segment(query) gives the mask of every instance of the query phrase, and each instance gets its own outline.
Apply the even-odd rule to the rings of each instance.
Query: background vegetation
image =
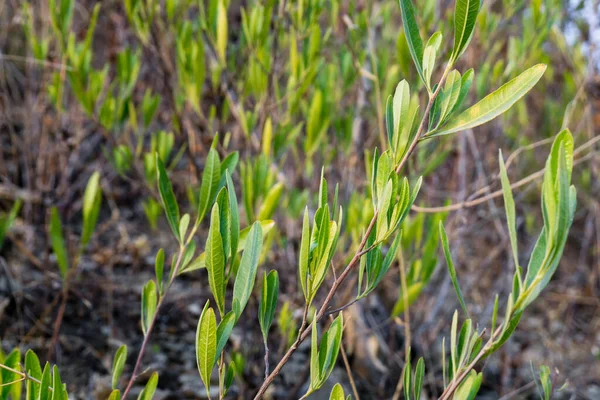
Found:
[[[189,212],[199,255],[211,235],[212,203],[233,205],[233,198],[217,197],[216,189],[226,185],[239,201],[239,228],[254,226],[243,239],[255,244],[262,236],[256,287],[229,338],[227,361],[237,372],[227,398],[252,398],[264,380],[266,347],[273,370],[314,308],[303,313],[307,290],[298,283],[305,205],[312,217],[326,201],[343,206],[343,222],[332,269],[311,301],[318,310],[335,278],[352,258],[373,215],[371,177],[374,159],[389,147],[386,101],[403,79],[410,85],[413,103],[424,110],[427,90],[414,67],[398,1],[118,0],[4,0],[0,8],[0,334],[4,361],[15,347],[35,350],[41,359],[56,363],[72,398],[108,398],[112,387],[113,357],[123,343],[130,349],[123,379],[137,376],[132,393],[139,393],[157,370],[159,377],[155,398],[207,398],[196,364],[196,332],[207,298],[219,316],[234,307],[229,300],[246,292],[236,278],[219,300],[215,280],[203,267],[211,261],[194,257],[159,302],[156,320],[140,303],[151,306],[157,253],[163,248],[167,267],[175,253],[185,259],[180,223],[163,215],[166,186],[157,187],[157,176],[168,177],[182,214]],[[455,65],[464,76],[475,70],[463,105],[470,105],[537,63],[547,64],[546,72],[530,93],[494,122],[458,133],[420,142],[403,171],[412,184],[423,175],[420,193],[402,225],[402,237],[381,249],[398,246],[399,255],[383,279],[351,273],[330,307],[344,307],[342,351],[319,395],[327,398],[335,381],[360,398],[397,398],[410,347],[414,367],[419,357],[425,359],[424,395],[437,399],[444,392],[442,337],[449,338],[455,309],[461,309],[441,248],[439,224],[443,221],[468,313],[479,332],[492,318],[495,293],[503,300],[513,289],[514,263],[528,261],[543,223],[540,196],[545,162],[557,132],[569,127],[574,139],[572,183],[577,187],[578,205],[559,268],[547,288],[529,308],[512,338],[485,365],[479,399],[537,398],[540,369],[554,384],[556,398],[600,399],[600,200],[597,98],[598,7],[595,1],[525,0],[483,1],[471,44]],[[440,31],[444,36],[437,46],[438,59],[448,59],[452,53],[454,0],[414,1],[422,38]],[[273,398],[300,398],[310,387],[309,339],[302,344],[269,389]],[[502,150],[516,205],[515,236],[506,228],[497,150]],[[279,283],[276,312],[271,316],[259,302],[266,281]],[[134,361],[143,342],[148,345],[140,370],[134,372]],[[436,83],[446,67],[440,60],[430,73]],[[232,255],[228,272],[245,263]],[[338,221],[337,207],[331,207],[331,221]],[[330,333],[342,326],[341,318],[330,326]],[[521,252],[513,257],[514,236]],[[154,330],[151,339],[142,341],[149,328]],[[364,298],[356,302],[356,284]]]

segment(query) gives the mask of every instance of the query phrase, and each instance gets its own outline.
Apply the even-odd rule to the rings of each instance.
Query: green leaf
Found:
[[[82,247],[85,247],[88,243],[96,225],[100,209],[102,195],[100,185],[100,174],[96,170],[89,180],[86,187],[83,200],[83,230],[81,240]]]
[[[203,252],[190,264],[187,267],[180,270],[180,273],[189,272],[196,270],[206,268],[206,254],[207,253]],[[239,242],[237,252],[243,251],[245,247],[247,238],[251,228],[251,226],[249,226],[240,231],[239,236]],[[266,220],[264,221],[257,221],[260,223],[263,234],[263,238],[271,231],[274,226],[274,220]]]
[[[111,385],[112,389],[116,389],[118,385],[120,377],[123,371],[125,364],[127,356],[127,345],[121,345],[115,354],[114,361],[113,359],[112,376]]]
[[[147,383],[145,387],[140,394],[138,398],[138,400],[152,400],[153,397],[157,388],[158,383],[158,379],[159,377],[157,372],[154,372],[151,376]]]
[[[231,221],[229,201],[229,197],[226,189],[222,188],[217,196],[216,203],[219,207],[220,231],[221,236],[223,245],[223,250],[225,258],[225,264],[227,264],[227,261],[231,255],[230,241],[231,237]]]
[[[52,400],[68,400],[68,396],[61,379],[58,368],[55,364],[52,370],[53,380]]]
[[[230,216],[231,222],[230,241],[231,255],[233,259],[237,253],[240,236],[240,226],[239,211],[237,199],[235,190],[230,174],[227,169],[225,173],[226,177],[226,181],[229,198]]]
[[[461,78],[460,91],[458,98],[454,106],[447,115],[446,120],[447,120],[453,115],[457,112],[463,103],[467,96],[473,81],[474,77],[474,70],[471,68],[464,73]],[[443,121],[444,123],[447,121]]]
[[[457,277],[455,268],[452,260],[452,256],[449,247],[447,235],[442,220],[439,223],[439,230],[441,242],[446,260],[450,276],[455,290],[460,303],[463,310],[469,319],[469,313],[466,306],[462,292],[459,285]]]
[[[510,108],[522,97],[540,80],[546,69],[546,65],[539,64],[530,68],[492,93],[487,96],[479,102],[455,117],[451,118],[448,124],[438,129],[427,134],[427,138],[444,135],[473,128],[483,124],[502,114]]]
[[[112,391],[108,398],[108,400],[121,400],[121,395],[120,391],[115,389],[115,390]]]
[[[209,307],[209,302],[207,301],[199,320],[196,336],[196,356],[198,369],[202,380],[208,392],[210,392],[210,380],[212,371],[217,353],[216,351],[217,345],[217,330],[215,314],[212,308]]]
[[[227,370],[225,374],[225,380],[224,378],[225,384],[225,392],[229,391],[228,390],[231,386],[236,373],[236,366],[234,361],[232,361],[227,368]]]
[[[423,72],[423,68],[422,63],[424,50],[423,49],[423,43],[416,20],[414,8],[411,0],[399,0],[402,13],[402,18],[404,31],[409,48],[409,50],[421,79],[426,82]]]
[[[414,400],[420,400],[421,396],[422,389],[424,376],[425,367],[423,358],[422,357],[418,360],[415,371],[414,384]]]
[[[277,206],[280,202],[280,199],[283,192],[284,186],[282,183],[276,183],[269,191],[265,197],[260,208],[257,218],[259,220],[263,220],[272,218]]]
[[[439,32],[435,32],[428,41],[425,47],[423,57],[423,74],[425,78],[425,84],[429,92],[431,92],[431,77],[435,66],[437,53],[440,47],[442,39],[442,34]]]
[[[299,278],[301,286],[305,299],[308,299],[309,295],[308,290],[309,257],[310,247],[310,224],[308,214],[308,208],[306,207],[304,212],[302,233],[300,249],[299,254]]]
[[[163,163],[160,159],[157,152],[155,157],[157,168],[157,178],[160,195],[168,222],[172,230],[174,235],[180,243],[184,240],[180,237],[179,226],[180,217],[178,204],[175,197],[171,183],[169,179]]]
[[[259,322],[263,336],[264,343],[266,343],[269,330],[274,318],[277,305],[279,290],[279,280],[277,270],[271,270],[268,275],[264,272],[263,279],[262,293],[261,295],[259,305]]]
[[[344,391],[342,387],[339,383],[336,383],[336,384],[333,388],[330,394],[329,400],[343,400],[345,399],[345,395]]]
[[[149,280],[143,288],[142,293],[141,311],[142,325],[142,329],[145,336],[147,334],[155,314],[157,305],[157,301],[156,286],[153,280]]]
[[[454,46],[451,58],[454,63],[465,51],[473,35],[481,0],[456,0],[454,19]]]
[[[185,241],[185,237],[189,226],[190,219],[190,215],[186,213],[181,218],[179,222],[179,237],[184,241]]]
[[[334,320],[326,333],[324,333],[320,343],[317,345],[318,330],[315,324],[312,335],[311,344],[310,383],[307,395],[321,388],[323,384],[327,381],[335,365],[339,351],[342,338],[343,328],[343,317],[341,312],[338,317]]]
[[[206,214],[211,204],[211,201],[215,198],[220,179],[221,169],[221,163],[217,151],[212,148],[209,151],[206,161],[203,173],[198,206],[198,212],[196,222],[196,226],[200,223]]]
[[[220,231],[220,225],[219,206],[215,203],[212,209],[211,216],[211,220],[205,252],[206,254],[206,264],[209,280],[209,286],[217,304],[218,309],[221,315],[224,315],[225,301],[225,257],[222,238]]]
[[[163,286],[164,264],[164,251],[161,247],[157,253],[155,260],[155,274],[157,282],[158,289],[160,294],[164,293],[163,292]]]
[[[39,360],[37,356],[32,350],[27,350],[25,357],[25,371],[30,377],[34,378],[40,382],[42,378],[42,373],[41,366]],[[26,400],[36,400],[39,398],[40,388],[40,384],[33,380],[29,379],[26,384]]]
[[[516,231],[516,227],[515,204],[507,174],[506,168],[504,162],[502,152],[499,150],[499,157],[500,175],[503,193],[506,214],[509,231],[509,235],[515,268],[518,270],[519,266],[518,259],[518,248]]]
[[[17,199],[11,208],[10,212],[6,216],[0,217],[0,251],[1,249],[6,235],[12,226],[20,210],[22,204],[22,200]]]
[[[461,85],[462,81],[461,76],[459,72],[453,69],[450,73],[446,81],[445,86],[443,92],[441,96],[440,115],[435,128],[439,127],[439,124],[445,122],[447,118],[458,102],[461,91]]]
[[[217,330],[217,340],[215,360],[214,362],[216,363],[228,340],[230,336],[236,321],[235,314],[233,311],[231,311],[225,315],[218,325]]]
[[[390,144],[394,152],[397,156],[396,159],[403,155],[408,141],[407,135],[410,131],[410,127],[408,125],[410,106],[410,89],[408,83],[404,80],[397,85],[393,100],[393,135]]]
[[[406,363],[403,370],[403,385],[404,397],[408,400],[413,392],[412,387],[413,387],[412,382],[412,369],[410,359],[410,353],[406,355]]]
[[[51,399],[50,395],[51,395],[50,387],[52,386],[51,367],[47,361],[43,370],[42,375],[39,393],[39,400],[47,400]]]
[[[236,311],[236,321],[240,317],[252,292],[254,285],[260,255],[262,248],[262,231],[260,223],[254,222],[248,236],[248,241],[242,256],[234,284],[233,293],[234,303],[237,299],[240,309]]]
[[[15,400],[21,397],[20,396],[22,385],[22,381],[20,381],[21,376],[18,374],[3,368],[0,368],[0,398],[4,399],[8,399],[10,395]],[[21,371],[21,354],[19,349],[15,348],[4,360],[0,359],[0,363],[10,368]],[[14,394],[19,394],[19,397],[15,397]]]
[[[68,262],[66,245],[65,244],[61,221],[56,207],[52,207],[50,218],[50,226],[49,230],[51,245],[56,257],[62,279],[65,279],[69,267]]]
[[[472,369],[469,374],[458,388],[454,396],[454,399],[459,400],[474,400],[479,390],[482,380],[482,373],[477,373]]]

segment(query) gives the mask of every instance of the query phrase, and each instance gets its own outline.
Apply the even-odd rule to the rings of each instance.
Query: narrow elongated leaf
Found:
[[[121,400],[121,395],[120,391],[115,389],[115,390],[112,391],[108,398],[108,400]]]
[[[217,330],[217,338],[216,351],[214,363],[216,363],[222,352],[230,336],[236,320],[235,313],[231,311],[225,315],[218,325]]]
[[[41,382],[42,377],[42,373],[41,366],[39,360],[37,356],[32,350],[28,350],[25,356],[25,372],[31,377]],[[26,400],[36,400],[39,398],[40,388],[40,384],[32,379],[28,379],[26,386]]]
[[[433,71],[435,67],[437,53],[439,49],[441,44],[442,36],[440,32],[435,32],[428,41],[425,47],[423,57],[423,74],[425,78],[425,84],[429,92],[431,92],[431,79]]]
[[[455,106],[459,98],[461,90],[461,76],[459,72],[454,69],[449,75],[446,82],[442,95],[440,107],[440,113],[439,118],[435,127],[436,129],[440,123],[444,122],[447,118],[451,111]]]
[[[454,46],[451,60],[456,61],[461,56],[466,49],[472,37],[474,30],[480,6],[480,0],[456,0],[454,19]]]
[[[279,280],[277,270],[271,270],[267,276],[266,272],[263,276],[263,281],[262,292],[259,304],[259,322],[265,343],[266,343],[269,330],[275,315],[279,290]]]
[[[203,252],[191,263],[187,267],[180,270],[180,273],[190,272],[195,270],[202,269],[206,267],[206,254],[207,253]],[[237,251],[238,253],[244,250],[246,245],[246,241],[251,228],[251,226],[249,226],[240,231],[239,235],[239,239]],[[260,221],[261,227],[263,234],[263,239],[271,230],[274,226],[274,220],[267,220],[265,221]]]
[[[209,151],[206,161],[203,173],[198,206],[198,211],[196,224],[199,224],[206,214],[210,206],[211,199],[214,199],[219,184],[221,169],[221,165],[217,151],[212,148]]]
[[[4,399],[8,399],[10,394],[14,400],[15,398],[14,394],[19,394],[19,399],[22,386],[22,381],[20,381],[20,375],[4,368],[0,368],[0,398]],[[0,360],[2,364],[17,371],[21,371],[21,351],[16,347],[4,360]]]
[[[262,246],[262,230],[259,222],[255,222],[252,227],[249,233],[247,243],[241,259],[234,285],[233,294],[233,299],[239,303],[239,310],[236,310],[236,320],[239,318],[245,307],[253,289]]]
[[[197,364],[200,376],[208,392],[210,392],[210,379],[216,356],[217,338],[217,330],[215,314],[212,308],[209,307],[209,302],[207,301],[199,320],[196,336],[196,354]]]
[[[424,48],[422,39],[420,35],[419,28],[416,21],[414,7],[411,0],[399,0],[402,14],[403,26],[410,53],[412,57],[418,72],[424,82],[426,81],[423,74],[423,68],[422,64]]]
[[[319,363],[319,357],[318,334],[318,321],[316,321],[316,318],[313,318],[314,324],[311,335],[311,344],[310,367],[310,384],[309,391],[315,386],[319,383],[320,372]],[[316,315],[316,309],[315,311],[315,317]]]
[[[264,199],[257,216],[257,220],[263,220],[272,218],[278,204],[279,204],[281,196],[283,192],[284,186],[282,183],[276,183],[268,192]]]
[[[440,237],[450,276],[455,290],[460,303],[463,310],[469,319],[469,313],[466,306],[462,292],[459,285],[457,277],[455,268],[452,260],[452,256],[449,247],[447,235],[442,220],[439,224]]]
[[[190,219],[190,215],[186,213],[181,218],[179,224],[179,237],[181,237],[183,241],[185,241],[185,237],[189,226]]]
[[[412,382],[412,369],[410,359],[410,353],[406,357],[406,363],[403,370],[403,383],[404,399],[410,399],[413,391],[412,388],[413,387]]]
[[[225,264],[227,264],[227,261],[231,255],[230,241],[231,237],[231,221],[229,201],[229,197],[226,189],[222,188],[217,196],[216,203],[219,207],[220,231],[221,236],[222,240],[225,260]]]
[[[502,152],[499,150],[499,157],[500,175],[503,193],[505,209],[509,231],[509,235],[515,268],[518,270],[519,266],[518,259],[518,248],[516,232],[516,227],[515,204],[507,174],[506,168],[504,162]]]
[[[391,142],[392,148],[398,159],[403,154],[406,146],[407,140],[406,136],[410,131],[410,123],[409,119],[410,115],[410,89],[408,83],[404,80],[397,85],[393,100],[393,134]]]
[[[142,324],[142,328],[144,335],[146,335],[156,312],[157,302],[156,286],[154,281],[150,280],[144,286],[142,291],[141,312]]]
[[[52,371],[53,380],[52,400],[68,400],[68,396],[61,379],[58,368],[55,364]]]
[[[230,174],[227,169],[225,173],[226,177],[226,183],[229,197],[230,217],[231,221],[230,232],[230,237],[231,257],[234,258],[237,253],[238,249],[238,245],[240,237],[240,228],[239,209],[236,195],[235,190]]]
[[[222,316],[224,315],[225,299],[225,257],[222,238],[220,230],[220,221],[219,208],[218,204],[214,204],[211,214],[211,220],[205,252],[206,254],[206,264],[209,280],[209,286],[217,304],[217,307]]]
[[[42,374],[38,400],[50,400],[52,392],[49,390],[52,385],[52,381],[51,370],[50,364],[46,361]]]
[[[544,73],[547,65],[539,64],[530,68],[492,93],[487,96],[479,102],[455,117],[450,119],[448,124],[435,131],[430,132],[427,137],[431,137],[450,134],[479,126],[491,120],[500,115],[509,109],[537,83]]]
[[[308,208],[305,208],[303,223],[301,242],[299,254],[299,278],[301,287],[306,300],[309,296],[308,289],[308,284],[310,241],[310,230],[308,212]]]
[[[446,120],[447,120],[459,110],[467,96],[473,81],[474,77],[474,70],[471,68],[465,72],[462,76],[461,80],[460,91],[458,98],[454,106],[447,115]],[[443,121],[444,123],[447,121]]]
[[[421,396],[422,389],[424,376],[425,367],[423,358],[421,357],[418,361],[415,369],[414,386],[414,400],[420,400]]]
[[[157,169],[157,178],[160,195],[168,222],[172,230],[174,235],[180,243],[182,240],[179,231],[179,225],[180,217],[178,204],[175,197],[172,186],[163,163],[160,159],[157,152],[155,158]]]
[[[64,279],[69,268],[66,247],[63,234],[61,221],[56,207],[52,207],[50,217],[50,225],[49,230],[51,245],[57,260],[57,262],[61,276]]]
[[[159,293],[162,294],[163,290],[163,286],[164,264],[164,251],[161,247],[157,253],[155,260],[155,272]]]
[[[101,201],[102,197],[100,185],[100,176],[99,172],[94,172],[94,173],[89,180],[85,190],[83,201],[83,228],[81,242],[82,247],[85,247],[89,241],[96,225],[100,209]]]
[[[394,140],[393,138],[395,134],[394,124],[393,111],[394,113],[393,99],[392,95],[389,95],[386,101],[386,110],[385,108],[386,114],[385,113],[386,121],[386,130],[388,139],[388,143],[389,143],[393,146]],[[394,151],[396,150],[392,147]]]
[[[153,397],[156,391],[158,383],[158,379],[159,377],[157,372],[154,372],[151,376],[147,383],[145,387],[140,394],[138,398],[138,400],[152,400]]]
[[[111,383],[112,389],[116,389],[118,385],[120,377],[123,371],[125,364],[127,356],[127,345],[121,345],[115,354],[114,361],[113,359],[112,378]]]

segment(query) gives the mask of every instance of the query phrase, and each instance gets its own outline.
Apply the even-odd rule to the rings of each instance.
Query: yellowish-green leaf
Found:
[[[142,292],[141,311],[142,325],[142,329],[145,336],[147,334],[150,327],[156,311],[157,303],[157,299],[156,286],[153,280],[149,280],[144,286]]]
[[[200,269],[206,268],[206,254],[207,253],[203,252],[187,266],[187,267],[180,271],[180,273],[185,273]],[[246,244],[246,240],[248,236],[251,226],[247,227],[240,231],[239,238],[239,243],[237,248],[237,252],[240,252],[244,250]],[[260,221],[261,227],[263,234],[263,238],[271,231],[275,224],[273,220],[267,220],[263,221]]]
[[[519,266],[518,259],[518,247],[516,231],[516,221],[515,204],[507,174],[506,168],[504,162],[502,152],[499,150],[499,157],[500,175],[503,193],[505,209],[509,231],[509,235],[515,268],[518,270]]]
[[[427,134],[427,138],[436,136],[445,135],[473,128],[488,122],[506,111],[510,108],[522,97],[533,88],[534,85],[540,80],[546,69],[546,65],[539,64],[530,68],[492,93],[487,96],[479,102],[455,117],[450,119],[448,124],[438,129]]]
[[[153,397],[156,391],[158,383],[158,373],[154,372],[151,376],[142,392],[140,394],[138,398],[138,400],[152,400]]]
[[[111,383],[112,389],[116,389],[118,385],[120,377],[123,371],[125,364],[127,356],[127,345],[121,345],[115,354],[114,361],[113,359],[112,378]]]
[[[234,302],[238,300],[239,310],[236,310],[236,319],[238,319],[243,311],[251,294],[253,289],[262,246],[262,232],[260,223],[255,222],[250,230],[245,248],[239,266],[234,284],[233,295]]]
[[[155,158],[157,169],[157,178],[160,195],[168,222],[172,230],[174,235],[180,243],[182,240],[179,231],[179,223],[180,217],[178,204],[175,197],[172,186],[163,163],[160,159],[157,152]]]
[[[211,216],[211,220],[205,252],[206,254],[206,264],[209,280],[209,286],[217,304],[218,309],[221,315],[224,315],[225,299],[225,257],[220,229],[219,205],[215,203],[212,209]]]
[[[196,354],[197,364],[201,379],[205,385],[208,393],[210,391],[210,380],[215,361],[217,344],[217,330],[215,313],[213,309],[209,307],[209,302],[207,302],[202,313],[198,324],[196,336]]]
[[[67,255],[67,252],[62,229],[62,224],[56,207],[52,207],[50,217],[50,225],[49,230],[51,245],[57,260],[57,262],[61,276],[64,280],[69,266]]]
[[[94,172],[94,173],[89,180],[85,190],[83,201],[83,230],[81,240],[82,247],[85,247],[89,241],[94,230],[98,217],[100,209],[102,195],[100,185],[100,176],[99,172]]]

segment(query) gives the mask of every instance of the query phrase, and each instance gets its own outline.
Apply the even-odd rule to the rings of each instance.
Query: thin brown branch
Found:
[[[363,254],[368,238],[375,225],[379,212],[375,210],[373,217],[353,257],[340,276],[336,278],[321,307],[310,325],[302,332],[294,343],[284,355],[271,374],[266,378],[256,394],[254,400],[260,399],[264,394],[275,378],[297,349],[299,344],[305,339],[311,331],[314,325],[320,321],[326,314],[335,294],[342,283],[358,262]],[[417,145],[422,134],[424,134],[431,109],[436,98],[439,94],[447,77],[452,65],[448,64],[440,80],[436,91],[430,96],[427,107],[413,141],[400,162],[395,172],[399,174]]]

